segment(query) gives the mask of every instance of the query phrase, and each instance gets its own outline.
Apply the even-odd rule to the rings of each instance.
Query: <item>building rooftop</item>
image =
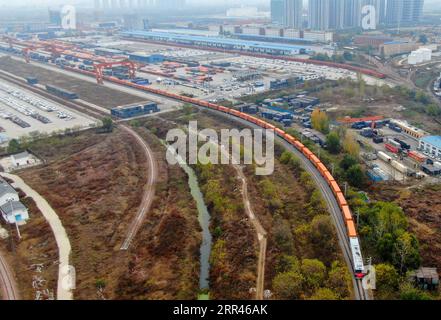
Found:
[[[178,40],[185,41],[206,42],[217,43],[227,45],[243,46],[261,48],[279,50],[294,51],[303,49],[307,51],[311,51],[310,47],[276,43],[270,43],[258,41],[253,41],[234,39],[217,37],[201,36],[197,36],[181,34],[177,34],[166,32],[133,31],[128,32],[123,32],[122,35],[135,36],[156,37],[165,39],[169,41],[173,41]]]
[[[12,155],[13,159],[17,160],[26,159],[30,157],[30,154],[29,153],[25,151],[26,152],[22,152],[17,154]]]
[[[421,138],[421,141],[424,141],[422,142],[427,143],[436,147],[437,148],[441,149],[441,136],[428,136]]]
[[[152,104],[156,104],[155,102],[147,100],[148,101],[145,101],[137,103],[130,103],[132,104],[123,105],[112,108],[112,110],[121,110],[133,107],[137,107],[141,106],[142,107],[146,105]]]
[[[0,207],[2,212],[7,215],[11,213],[16,210],[27,210],[27,208],[19,201],[11,201],[6,203]]]
[[[0,196],[2,196],[6,194],[11,193],[17,194],[16,190],[5,181],[4,180],[0,180]]]

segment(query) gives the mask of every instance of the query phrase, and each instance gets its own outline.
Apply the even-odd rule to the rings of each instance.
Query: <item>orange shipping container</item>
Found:
[[[342,211],[345,221],[351,220],[353,219],[352,216],[351,212],[348,206],[347,205],[342,207]]]
[[[338,192],[336,195],[338,204],[339,204],[340,208],[341,208],[346,205],[347,207],[347,202],[342,192]]]
[[[331,181],[331,188],[335,196],[337,196],[337,193],[341,193],[341,190],[336,181]]]
[[[332,182],[336,182],[335,181],[333,177],[329,172],[329,171],[326,170],[324,173],[324,176],[328,184],[331,185]]]
[[[310,157],[310,159],[314,164],[317,168],[318,166],[321,162],[318,158],[318,157],[313,154]]]
[[[349,238],[350,237],[357,237],[357,234],[354,222],[353,220],[348,220],[350,221],[346,221],[347,229]]]

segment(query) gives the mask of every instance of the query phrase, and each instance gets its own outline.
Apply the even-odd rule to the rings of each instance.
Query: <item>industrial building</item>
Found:
[[[138,104],[133,104],[121,106],[116,107],[111,109],[111,114],[112,116],[124,119],[140,116],[149,114],[160,111],[156,103],[151,101],[145,101],[145,102]]]
[[[419,141],[419,149],[427,154],[428,154],[434,157],[439,158],[441,159],[441,136],[424,136],[426,137],[422,137]]]
[[[428,133],[421,129],[416,127],[409,124],[405,121],[399,120],[393,120],[392,119],[391,124],[401,128],[402,132],[416,139],[420,139],[428,135]]]
[[[217,37],[191,36],[193,35],[178,34],[163,32],[135,31],[131,31],[127,32],[122,32],[121,35],[126,38],[164,42],[172,44],[221,49],[239,51],[243,51],[253,53],[280,55],[293,55],[304,54],[312,52],[310,48],[303,46],[284,44],[242,40]]]
[[[420,48],[416,50],[411,52],[411,53],[408,57],[408,62],[411,66],[412,65],[420,64],[424,62],[430,62],[432,58],[432,50],[427,48]]]
[[[381,55],[385,57],[389,57],[395,55],[407,53],[409,53],[419,47],[419,45],[415,43],[411,43],[406,41],[390,41],[392,42],[387,42],[380,45],[379,50]]]
[[[388,42],[392,42],[393,38],[385,36],[379,35],[358,35],[354,37],[354,41],[353,41],[355,45],[366,46],[366,47],[370,46],[377,49],[381,45]]]

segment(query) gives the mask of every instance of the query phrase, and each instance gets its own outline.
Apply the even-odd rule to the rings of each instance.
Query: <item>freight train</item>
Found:
[[[252,123],[262,128],[267,129],[274,130],[275,134],[282,138],[299,151],[315,166],[327,183],[332,191],[336,199],[346,226],[346,233],[350,245],[353,263],[353,271],[357,279],[364,278],[364,267],[362,255],[357,232],[353,218],[347,202],[339,186],[327,168],[313,152],[298,140],[281,129],[276,127],[272,124],[263,120],[235,109],[229,108],[206,101],[194,98],[184,96],[166,91],[140,85],[127,80],[123,80],[113,77],[104,77],[106,80],[126,86],[132,87],[140,90],[147,91],[159,95],[168,97],[172,99],[199,106],[215,110],[234,116]],[[95,77],[95,73],[67,67],[65,68]]]

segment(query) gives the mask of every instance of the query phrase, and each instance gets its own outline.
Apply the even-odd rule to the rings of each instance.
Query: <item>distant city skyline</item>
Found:
[[[88,5],[92,7],[94,4],[94,0],[15,0],[15,1],[2,4],[0,2],[0,7],[8,7],[29,5],[36,6],[61,5],[64,4],[75,4],[79,5],[84,6]],[[188,5],[196,5],[206,6],[223,5],[232,6],[232,7],[244,5],[254,5],[270,7],[270,0],[206,0],[186,0]],[[432,7],[436,7],[441,8],[441,1],[437,0],[425,0],[425,8]],[[307,2],[307,0],[302,1]]]

